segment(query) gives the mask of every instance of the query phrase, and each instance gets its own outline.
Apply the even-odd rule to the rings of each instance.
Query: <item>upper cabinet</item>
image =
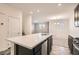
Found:
[[[79,4],[78,4],[74,11],[74,23],[76,27],[79,27]]]

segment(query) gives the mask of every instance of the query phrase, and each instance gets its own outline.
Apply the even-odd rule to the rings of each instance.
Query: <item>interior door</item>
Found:
[[[8,38],[9,30],[8,32],[8,27],[9,23],[8,25],[8,19],[6,15],[0,14],[0,51],[3,51],[7,49],[8,47],[8,41],[5,39]]]
[[[20,19],[12,17],[9,17],[9,36],[12,37],[18,36],[22,35],[20,28],[21,27],[20,24],[20,22],[21,24]]]
[[[23,35],[22,34],[21,27],[22,23],[21,25],[21,20],[19,18],[15,17],[9,17],[9,37],[14,37]],[[11,46],[11,54],[14,55],[15,54],[14,51],[14,44],[10,43],[9,44],[10,48]]]

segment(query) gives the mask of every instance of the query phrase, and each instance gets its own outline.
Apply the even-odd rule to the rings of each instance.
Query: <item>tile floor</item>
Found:
[[[52,50],[50,54],[53,55],[71,55],[70,52],[69,48],[68,47],[68,39],[65,39],[61,37],[55,37],[54,35],[53,40],[53,45]]]
[[[58,46],[53,46],[52,50],[50,54],[51,55],[71,55],[69,49],[69,48]]]
[[[11,48],[9,48],[4,51],[2,51],[1,50],[0,55],[10,55],[11,53],[10,54]]]

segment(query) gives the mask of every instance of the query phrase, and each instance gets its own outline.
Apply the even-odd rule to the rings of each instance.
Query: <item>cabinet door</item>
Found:
[[[0,51],[3,51],[7,49],[8,47],[8,41],[6,39],[8,36],[8,20],[6,15],[0,14]]]
[[[69,48],[71,53],[73,54],[73,37],[69,35],[68,38],[68,42]]]
[[[50,36],[47,41],[47,54],[49,55],[52,49],[52,36]]]

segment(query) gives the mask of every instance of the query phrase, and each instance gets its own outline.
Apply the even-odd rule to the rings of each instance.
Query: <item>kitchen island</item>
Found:
[[[43,49],[42,45],[47,41],[47,49],[46,47],[47,51],[47,54],[50,54],[52,47],[52,35],[48,34],[49,35],[43,35],[40,33],[36,34],[32,34],[23,36],[14,37],[12,38],[8,38],[7,40],[13,43],[14,43],[14,54],[17,55],[42,55],[42,47]]]

